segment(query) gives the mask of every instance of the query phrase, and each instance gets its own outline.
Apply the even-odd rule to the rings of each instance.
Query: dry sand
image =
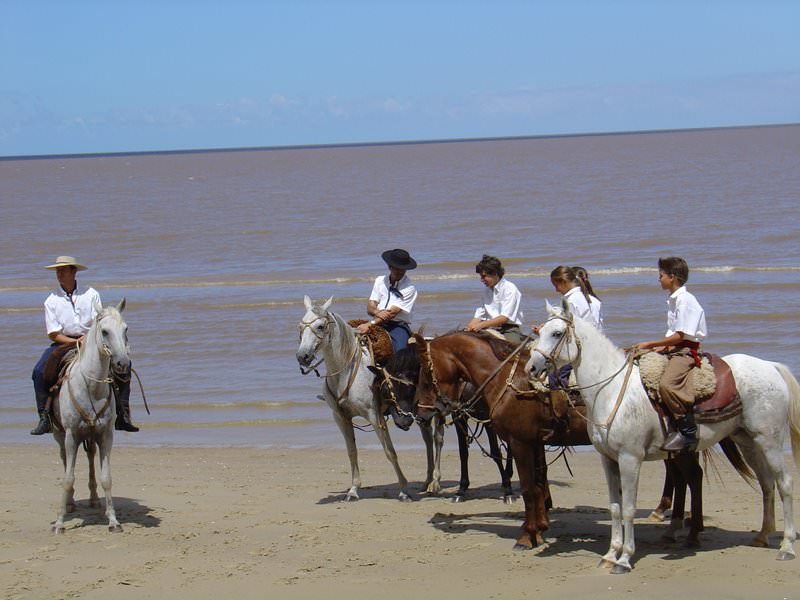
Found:
[[[649,522],[646,517],[660,495],[662,470],[659,463],[646,464],[640,488],[636,554],[633,573],[619,577],[595,567],[608,545],[607,495],[598,456],[589,450],[570,457],[574,478],[560,461],[550,468],[554,504],[547,546],[526,553],[511,550],[521,522],[522,502],[504,506],[494,465],[482,456],[472,459],[473,499],[456,505],[449,501],[458,475],[457,454],[449,452],[443,464],[446,496],[402,503],[395,499],[397,490],[390,467],[380,451],[361,451],[363,498],[354,504],[339,501],[350,482],[345,450],[179,449],[115,448],[113,455],[114,499],[124,533],[108,533],[103,510],[87,508],[86,465],[81,456],[76,483],[78,506],[62,536],[49,533],[59,495],[60,465],[55,445],[1,446],[0,588],[5,598],[327,598],[595,598],[800,598],[800,561],[776,562],[778,534],[768,550],[748,546],[761,520],[760,494],[743,483],[721,459],[717,462],[724,484],[712,475],[705,487],[705,530],[699,552],[659,540],[665,525]],[[417,491],[424,476],[423,452],[401,451],[401,463]],[[782,529],[782,513],[777,506],[778,527]]]

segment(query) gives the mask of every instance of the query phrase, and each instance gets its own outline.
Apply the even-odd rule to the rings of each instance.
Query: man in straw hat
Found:
[[[44,352],[34,368],[32,375],[35,390],[36,406],[40,419],[38,424],[30,433],[35,436],[51,432],[51,427],[47,405],[49,390],[44,375],[45,366],[49,357],[58,346],[75,346],[89,330],[97,314],[95,307],[101,305],[100,297],[97,291],[90,287],[82,291],[78,290],[76,272],[88,269],[74,258],[70,256],[59,256],[54,264],[46,265],[46,269],[55,270],[59,285],[56,291],[52,292],[44,302],[46,331],[52,343]],[[114,375],[117,400],[117,418],[114,428],[135,433],[139,429],[131,423],[129,406],[130,380],[130,371],[120,377]]]
[[[407,347],[409,338],[411,334],[410,325],[413,318],[413,310],[417,297],[417,291],[405,271],[416,269],[417,263],[405,249],[392,249],[382,253],[382,258],[389,268],[389,273],[376,278],[368,302],[367,311],[372,320],[357,327],[357,331],[365,334],[370,326],[380,326],[387,330],[392,340],[392,345],[395,352]]]

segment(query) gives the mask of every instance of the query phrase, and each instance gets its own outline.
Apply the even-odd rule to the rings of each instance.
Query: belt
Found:
[[[681,342],[675,345],[675,347],[688,349],[690,353],[694,360],[695,366],[700,369],[701,365],[701,357],[699,353],[700,343],[698,342],[687,340],[682,340]]]

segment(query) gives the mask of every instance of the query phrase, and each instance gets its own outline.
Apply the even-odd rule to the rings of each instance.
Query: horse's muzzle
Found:
[[[310,353],[297,353],[296,358],[300,366],[307,367],[311,365],[314,359],[314,355]]]

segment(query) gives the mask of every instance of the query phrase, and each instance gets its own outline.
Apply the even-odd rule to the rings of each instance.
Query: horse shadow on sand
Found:
[[[458,480],[442,480],[441,481],[442,492],[438,495],[426,494],[423,482],[409,482],[408,492],[413,501],[452,501],[458,488]],[[399,491],[396,481],[382,485],[366,486],[359,488],[359,498],[363,500],[368,499],[392,499],[396,501]],[[465,497],[465,501],[483,499],[496,499],[501,503],[504,493],[500,482],[481,486],[470,487]],[[347,490],[332,491],[318,501],[318,505],[332,504],[343,501]],[[514,485],[514,496],[515,500],[519,498],[519,492],[518,485]]]
[[[153,510],[149,506],[139,503],[136,499],[114,496],[114,506],[118,520],[124,529],[126,525],[137,525],[144,528],[160,527],[161,519],[153,514]],[[88,498],[76,501],[74,510],[65,515],[65,524],[71,524],[75,527],[100,526],[108,526],[108,519],[105,513],[105,500],[101,497],[99,504],[95,506],[90,506]]]
[[[555,507],[550,512],[550,529],[543,534],[546,541],[544,545],[534,550],[534,554],[539,557],[559,556],[572,553],[595,554],[599,560],[608,550],[610,537],[610,517],[606,507],[580,505],[572,508]],[[636,533],[637,561],[651,554],[661,555],[661,560],[679,560],[703,553],[723,550],[741,546],[750,546],[755,534],[754,530],[734,530],[717,528],[707,517],[704,531],[700,533],[700,548],[689,548],[684,544],[689,527],[680,530],[676,535],[676,541],[668,541],[661,538],[667,530],[667,522],[661,523],[648,520],[651,509],[636,509]],[[428,521],[437,530],[454,535],[478,532],[485,533],[508,541],[510,552],[519,534],[524,513],[520,511],[493,511],[455,514],[446,512],[436,512]]]

